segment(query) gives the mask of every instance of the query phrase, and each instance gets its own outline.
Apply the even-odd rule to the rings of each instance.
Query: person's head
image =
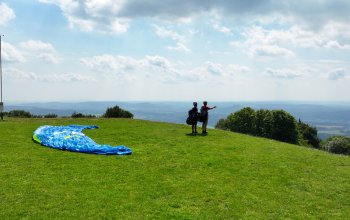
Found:
[[[207,105],[207,101],[204,101],[203,104],[205,107]]]
[[[193,106],[196,107],[197,107],[197,102],[193,102]]]

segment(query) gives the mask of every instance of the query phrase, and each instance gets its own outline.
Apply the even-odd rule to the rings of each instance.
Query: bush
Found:
[[[317,135],[317,130],[315,127],[311,127],[311,126],[299,120],[297,126],[298,126],[299,136],[299,141],[300,145],[313,147],[314,148],[320,148],[320,140]]]
[[[88,115],[85,115],[81,113],[77,113],[75,112],[70,116],[73,118],[96,118],[96,116],[94,115],[90,115],[92,114]]]
[[[133,118],[133,114],[128,111],[122,109],[118,106],[116,104],[116,106],[109,108],[108,107],[106,111],[103,116],[103,117],[108,118]]]
[[[9,112],[8,112],[7,116],[10,117],[25,118],[31,118],[32,116],[33,115],[29,112],[22,110],[13,110]]]
[[[326,151],[338,154],[341,154],[350,155],[350,139],[349,137],[341,136],[335,136],[326,140],[322,145],[322,149],[326,150]]]
[[[54,114],[50,113],[45,115],[44,114],[44,118],[57,118],[58,117],[57,114]]]
[[[247,134],[255,134],[255,112],[252,108],[248,107],[247,107],[245,108],[244,108],[239,111],[229,115],[227,118],[227,122],[226,123],[227,127],[230,131],[242,133]]]
[[[75,112],[70,116],[73,118],[82,118],[85,116],[81,113],[77,113]]]
[[[282,110],[276,110],[272,111],[272,121],[271,138],[277,140],[285,142],[294,144],[298,144],[298,132],[295,118],[287,112]]]
[[[224,119],[220,119],[215,126],[216,129],[227,130],[229,130],[227,125],[227,121]]]
[[[272,112],[268,110],[260,109],[261,110],[257,110],[255,116],[255,135],[268,138],[272,138],[272,133],[273,117]]]
[[[282,110],[267,110],[261,109],[256,111],[250,107],[246,107],[236,112],[232,113],[225,119],[220,119],[215,127],[221,129],[228,130],[236,132],[264,137],[294,144],[300,143],[298,139],[299,135],[297,124],[295,118],[287,112]],[[317,130],[316,135],[317,137]]]

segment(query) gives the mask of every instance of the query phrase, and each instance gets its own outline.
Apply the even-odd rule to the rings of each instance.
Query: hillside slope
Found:
[[[0,219],[95,219],[99,218],[114,219],[226,219],[246,218],[255,219],[279,218],[308,219],[345,219],[350,216],[350,157],[335,155],[324,152],[270,140],[217,130],[209,130],[209,136],[189,136],[190,126],[124,119],[7,119],[0,126]],[[83,131],[100,144],[125,145],[133,149],[133,155],[120,157],[83,154],[61,151],[40,146],[31,140],[32,133],[38,127],[45,124],[56,125],[82,124],[87,125],[99,125],[100,129]]]

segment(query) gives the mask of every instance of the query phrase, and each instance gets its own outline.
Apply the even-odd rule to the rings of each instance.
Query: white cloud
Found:
[[[130,18],[141,17],[152,17],[174,21],[181,19],[195,18],[201,15],[213,14],[222,18],[228,19],[232,18],[238,21],[245,21],[252,24],[260,20],[264,22],[276,22],[276,18],[280,19],[284,18],[313,27],[319,27],[324,25],[330,18],[337,21],[346,22],[349,20],[350,16],[348,12],[350,8],[350,3],[346,0],[335,0],[331,1],[323,0],[293,1],[285,0],[275,1],[269,0],[265,1],[257,0],[243,1],[239,0],[223,1],[219,1],[205,0],[197,1],[179,0],[175,1],[171,0],[163,0],[161,3],[156,0],[141,1],[137,0],[127,0],[120,10],[119,15]]]
[[[169,60],[161,56],[157,55],[153,56],[146,56],[145,59],[141,60],[141,64],[142,62],[145,66],[158,68],[164,71],[168,72],[171,68],[172,65],[171,64]]]
[[[252,71],[252,69],[248,67],[240,65],[231,64],[227,65],[221,65],[223,64],[207,61],[201,66],[190,69],[184,70],[182,72],[182,79],[186,81],[199,82],[205,82],[203,81],[212,82],[226,82],[236,78],[237,77],[241,77],[248,73]]]
[[[209,62],[206,62],[206,71],[210,74],[214,76],[222,76],[223,74],[223,68],[221,64],[211,62],[207,61]]]
[[[264,71],[264,75],[269,76],[274,78],[285,79],[293,79],[304,76],[304,73],[297,69],[293,70],[289,69],[275,69],[269,68]]]
[[[53,83],[63,83],[82,82],[94,82],[96,81],[93,77],[85,75],[73,73],[58,74],[52,73],[54,74],[40,74],[32,72],[27,71],[23,71],[15,68],[8,68],[4,69],[4,77],[7,81],[7,79],[15,81],[22,80],[26,81],[30,80],[42,82]]]
[[[218,63],[206,62],[201,66],[192,68],[188,67],[184,67],[177,63],[171,61],[164,57],[158,55],[150,56],[146,56],[140,59],[136,59],[131,57],[123,56],[101,55],[103,56],[96,56],[88,58],[83,58],[79,61],[84,65],[93,70],[108,74],[116,74],[123,79],[126,77],[135,76],[131,79],[148,80],[170,83],[177,83],[186,81],[197,82],[207,80],[226,80],[226,78],[232,78],[233,75],[250,71],[250,68],[244,66],[232,65],[224,66]]]
[[[261,24],[285,22],[301,24],[309,29],[317,30],[325,26],[330,20],[347,24],[350,18],[350,2],[346,0],[334,0],[330,1],[324,0],[293,1],[287,0],[274,1],[270,0],[263,1],[259,0],[241,1],[242,0],[222,1],[203,0],[199,1],[177,0],[178,1],[169,0],[150,0],[146,1],[134,0],[61,0],[36,0],[42,3],[51,4],[55,4],[60,8],[67,19],[71,27],[77,27],[86,31],[98,30],[104,32],[123,33],[127,31],[129,24],[132,19],[149,17],[172,22],[191,22],[196,18],[212,16],[214,15],[221,19],[232,19],[237,23],[245,25],[257,23]],[[224,32],[229,32],[228,28],[217,26],[218,30]],[[113,23],[116,24],[113,29]]]
[[[168,46],[167,49],[172,50],[185,52],[189,52],[191,51],[187,46],[180,42],[177,42],[175,47],[173,46]]]
[[[127,32],[129,25],[129,19],[117,16],[119,12],[125,3],[125,0],[84,0],[80,1],[70,0],[38,0],[39,2],[49,4],[54,4],[58,6],[62,11],[64,15],[67,19],[70,27],[73,28],[77,27],[83,31],[89,32],[96,31],[107,33],[118,34]]]
[[[291,51],[285,48],[280,47],[275,45],[267,45],[257,46],[255,45],[250,48],[249,49],[249,53],[254,57],[276,57],[291,58],[295,57],[295,54]]]
[[[216,23],[213,24],[213,29],[220,32],[228,35],[232,35],[232,32],[230,28],[223,26],[220,25]]]
[[[155,34],[161,38],[170,38],[175,41],[183,42],[185,41],[185,37],[181,35],[174,31],[160,27],[156,25],[154,25],[155,29]]]
[[[58,63],[58,59],[56,54],[55,49],[51,43],[48,43],[36,40],[28,40],[30,41],[21,42],[20,45],[23,49],[25,49],[30,56],[33,56],[33,54],[38,58],[44,61],[44,62],[56,64]]]
[[[5,79],[18,80],[37,80],[38,78],[37,74],[35,73],[26,71],[26,72],[13,68],[7,68],[3,70],[4,78]]]
[[[176,46],[167,46],[167,49],[172,50],[183,52],[190,52],[190,50],[185,44],[185,37],[172,30],[167,29],[154,25],[156,35],[160,37],[161,38],[169,38],[175,41],[176,41]]]
[[[256,45],[266,45],[270,47],[280,45],[287,45],[296,47],[309,48],[327,48],[346,49],[350,49],[350,25],[341,23],[332,22],[328,22],[323,28],[317,31],[306,30],[298,26],[293,26],[287,30],[265,29],[260,26],[253,26],[245,30],[242,35],[246,38],[243,42],[235,41],[237,42],[231,42],[231,46],[238,46],[242,45],[246,47],[256,47]]]
[[[292,58],[296,56],[292,49],[298,48],[329,49],[350,49],[350,24],[346,24],[332,21],[329,21],[323,28],[316,30],[308,30],[296,25],[283,29],[267,29],[261,26],[254,26],[246,28],[242,32],[243,40],[238,40],[230,42],[231,46],[243,49],[244,52],[253,57],[277,57]]]
[[[38,58],[48,63],[57,64],[59,63],[58,59],[54,54],[46,53],[40,53],[39,55],[38,53]]]
[[[347,78],[349,76],[345,70],[346,69],[340,68],[336,68],[338,69],[331,70],[328,74],[328,79],[331,80],[335,81],[337,80],[341,80]]]
[[[104,55],[91,57],[89,58],[84,58],[80,59],[80,62],[86,66],[92,69],[94,69],[101,72],[110,73],[122,73],[129,72],[134,69],[139,67],[139,66],[143,63],[131,57],[123,56],[114,56],[106,54]]]
[[[42,81],[52,83],[64,83],[83,82],[94,82],[96,81],[93,77],[80,74],[73,73],[70,73],[66,74],[48,74],[44,75],[39,78],[41,82]]]
[[[30,41],[22,42],[21,41],[20,46],[25,49],[33,51],[41,51],[50,52],[54,52],[55,50],[51,43],[46,43],[41,41],[29,40]]]
[[[6,42],[2,42],[2,57],[5,62],[16,62],[14,63],[20,62],[24,62],[26,61],[23,55],[16,47],[11,44]]]
[[[11,20],[15,18],[16,17],[14,12],[7,4],[2,2],[1,4],[0,2],[0,26],[5,25]]]
[[[252,71],[252,69],[246,66],[231,64],[230,63],[227,67],[227,71],[229,75],[238,74],[244,74],[248,73]]]

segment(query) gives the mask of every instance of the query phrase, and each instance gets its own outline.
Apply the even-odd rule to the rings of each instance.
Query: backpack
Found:
[[[186,123],[189,125],[195,124],[194,123],[197,119],[197,112],[193,111],[193,109],[192,109],[188,111],[188,118],[187,116]]]

